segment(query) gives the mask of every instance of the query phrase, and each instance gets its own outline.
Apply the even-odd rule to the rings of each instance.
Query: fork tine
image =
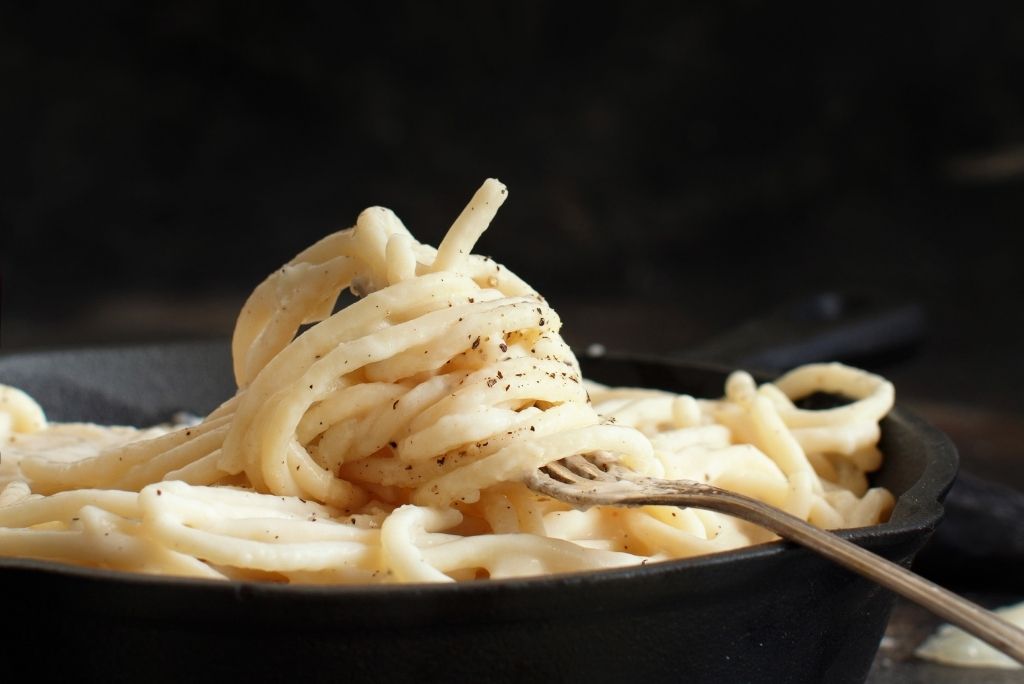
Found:
[[[607,451],[597,451],[587,454],[586,458],[592,463],[603,471],[607,472],[611,466],[620,464],[619,459],[611,453]]]
[[[562,459],[562,463],[570,470],[578,476],[590,480],[602,481],[610,479],[606,472],[582,455],[574,455]]]
[[[575,473],[566,467],[563,461],[554,461],[549,463],[541,469],[552,479],[561,482],[569,484],[578,483],[581,478]]]

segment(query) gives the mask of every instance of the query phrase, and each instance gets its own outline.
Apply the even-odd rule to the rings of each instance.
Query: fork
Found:
[[[663,505],[700,508],[730,515],[758,525],[785,539],[800,544],[834,562],[920,605],[1024,664],[1024,631],[982,607],[898,565],[831,532],[820,529],[780,509],[743,495],[691,480],[668,480],[642,476],[624,466],[609,454],[599,453],[584,457],[579,455],[563,458],[534,471],[524,480],[527,486],[537,492],[580,508],[598,505],[623,506]]]

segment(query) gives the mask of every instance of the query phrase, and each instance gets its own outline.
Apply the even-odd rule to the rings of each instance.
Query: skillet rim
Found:
[[[547,589],[562,590],[576,585],[611,584],[713,570],[717,567],[762,562],[785,553],[815,554],[783,539],[727,551],[620,568],[570,572],[539,576],[482,580],[473,582],[342,585],[293,584],[153,575],[81,566],[53,561],[0,556],[0,578],[27,572],[55,578],[117,585],[140,589],[179,588],[183,591],[211,592],[262,597],[343,601],[347,598],[396,600],[427,596],[445,597],[451,594],[472,596]],[[883,439],[890,434],[913,436],[928,457],[916,480],[898,497],[890,520],[878,525],[838,530],[836,534],[863,546],[876,547],[905,544],[920,536],[926,539],[942,519],[944,498],[956,478],[959,462],[955,445],[944,433],[897,403],[881,423]],[[87,354],[117,355],[127,352],[155,352],[171,350],[207,355],[218,345],[228,344],[222,337],[149,343],[96,345],[27,350],[0,354],[0,368],[23,360]],[[719,364],[641,354],[607,354],[596,358],[578,354],[582,367],[595,361],[648,366],[669,366],[686,371],[724,375],[735,369]],[[758,381],[770,379],[767,375],[754,373]]]

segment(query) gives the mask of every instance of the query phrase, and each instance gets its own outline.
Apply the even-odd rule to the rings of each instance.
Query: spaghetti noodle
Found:
[[[825,528],[871,525],[885,519],[894,500],[886,490],[869,486],[866,474],[880,466],[879,422],[893,404],[893,386],[878,376],[837,364],[804,366],[760,387],[744,371],[732,374],[721,399],[707,400],[652,390],[606,388],[583,379],[575,356],[559,335],[560,319],[542,297],[505,267],[471,250],[508,195],[502,183],[488,179],[472,198],[436,249],[416,241],[391,210],[375,207],[362,211],[354,227],[325,236],[268,277],[249,297],[238,318],[231,346],[238,391],[195,426],[145,430],[47,423],[41,407],[14,387],[0,391],[0,553],[145,573],[309,583],[424,582],[531,575],[630,565],[732,549],[772,538],[769,533],[719,513],[658,506],[577,510],[531,492],[521,481],[531,470],[566,456],[606,450],[643,474],[706,481],[765,501]],[[818,390],[845,395],[853,402],[827,410],[802,410],[793,401]],[[346,288],[359,298],[335,313],[336,300]]]

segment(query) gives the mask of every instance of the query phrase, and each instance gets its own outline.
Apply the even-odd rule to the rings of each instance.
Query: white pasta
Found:
[[[0,555],[28,557],[136,572],[304,583],[436,582],[609,568],[728,550],[772,539],[772,534],[722,514],[665,507],[575,509],[531,492],[522,481],[533,469],[572,454],[609,451],[640,473],[712,483],[768,502],[825,528],[871,525],[885,520],[894,501],[887,490],[869,487],[866,474],[880,466],[879,422],[893,404],[893,386],[878,376],[837,364],[808,365],[760,387],[743,371],[729,377],[721,399],[707,400],[655,390],[609,388],[584,380],[575,357],[559,334],[560,318],[532,288],[493,260],[471,252],[507,195],[501,182],[487,180],[436,248],[418,243],[391,211],[376,206],[361,213],[354,227],[329,235],[305,250],[255,288],[239,315],[231,345],[238,391],[195,426],[144,431],[77,424],[48,424],[40,407],[19,389],[0,387]],[[819,390],[847,396],[852,402],[829,410],[801,410],[793,401]],[[344,289],[359,299],[332,314]]]
[[[997,668],[1009,670],[1022,670],[1022,664],[989,644],[951,624],[943,624],[914,651],[917,657],[946,665],[965,667]],[[997,615],[1011,624],[1024,628],[1024,602],[1004,606],[994,610]]]

